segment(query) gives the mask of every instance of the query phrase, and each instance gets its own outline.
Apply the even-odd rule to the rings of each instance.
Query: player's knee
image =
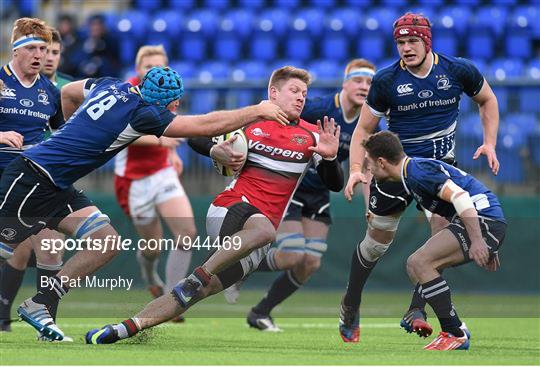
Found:
[[[297,266],[297,265],[301,264],[304,258],[305,254],[303,251],[299,252],[300,251],[288,251],[286,252],[278,250],[274,256],[280,270],[290,269]]]
[[[39,250],[35,252],[36,254],[36,262],[39,264],[58,264],[62,263],[63,251],[56,252],[54,253],[46,251],[39,251]],[[29,257],[28,255],[27,262]]]
[[[367,261],[374,262],[376,261],[385,254],[392,242],[384,243],[379,242],[370,236],[368,232],[363,240],[359,245],[360,252],[363,258],[365,258]]]
[[[415,275],[418,267],[418,259],[415,252],[407,258],[406,265],[407,273],[410,275],[408,276]]]
[[[320,268],[321,264],[321,257],[319,256],[313,256],[307,253],[306,254],[305,258],[304,256],[304,260],[302,263],[303,271],[306,276],[308,276],[314,273]]]
[[[265,225],[258,229],[257,233],[259,241],[258,245],[255,247],[258,248],[265,246],[270,243],[274,242],[276,239],[276,232],[275,228],[271,225]]]
[[[302,233],[290,232],[292,233],[281,233],[277,235],[276,243],[278,251],[276,255],[281,269],[289,269],[302,262],[305,254],[306,241]]]

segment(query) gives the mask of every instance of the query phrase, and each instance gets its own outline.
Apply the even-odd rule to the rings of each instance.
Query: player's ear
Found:
[[[270,86],[268,90],[268,95],[270,100],[275,100],[277,97],[278,90],[276,86]]]

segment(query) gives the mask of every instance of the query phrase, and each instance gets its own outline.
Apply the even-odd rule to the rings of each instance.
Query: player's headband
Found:
[[[358,68],[353,68],[346,73],[344,77],[344,81],[350,80],[351,78],[358,77],[367,76],[372,78],[374,76],[375,72],[371,68],[365,67],[362,67]]]
[[[12,50],[15,50],[21,47],[32,44],[40,44],[44,43],[47,44],[47,43],[43,38],[30,34],[31,35],[26,35],[21,37],[13,42],[12,46]]]

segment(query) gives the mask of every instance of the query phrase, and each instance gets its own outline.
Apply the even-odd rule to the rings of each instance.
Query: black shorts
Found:
[[[328,190],[315,191],[307,190],[303,190],[300,186],[295,193],[284,217],[284,221],[290,220],[291,221],[299,221],[303,218],[307,218],[330,225],[332,222],[330,211],[330,194]]]
[[[503,242],[505,237],[507,224],[503,222],[483,217],[479,217],[479,223],[483,238],[489,248],[490,258],[496,254]],[[452,232],[458,241],[462,250],[466,262],[471,261],[469,254],[469,249],[471,244],[470,239],[464,224],[460,217],[456,216],[451,219],[450,223],[446,228]]]
[[[36,234],[45,227],[56,229],[61,220],[74,211],[93,205],[91,201],[80,191],[71,186],[63,190],[54,185],[48,177],[33,164],[21,156],[15,159],[6,167],[0,180],[0,240],[9,243],[15,244],[21,242],[30,236]]]
[[[401,181],[399,182],[388,181],[380,183],[379,185],[373,177],[370,185],[369,204],[369,211],[379,216],[387,216],[402,213],[412,201],[413,197],[407,193]]]

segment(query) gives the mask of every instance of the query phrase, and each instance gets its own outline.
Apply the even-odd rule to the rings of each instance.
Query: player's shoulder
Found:
[[[131,84],[133,86],[139,85],[141,81],[141,79],[137,76],[133,76],[128,79],[127,78],[127,83]]]
[[[316,133],[318,132],[318,128],[317,125],[312,124],[300,118],[297,126],[302,129],[305,129],[311,132]]]
[[[372,83],[377,82],[393,81],[397,75],[404,71],[400,64],[400,60],[396,60],[395,62],[380,69],[376,72],[373,78]]]
[[[437,54],[439,59],[439,63],[445,67],[451,72],[455,73],[459,76],[465,73],[469,73],[473,70],[478,70],[475,64],[471,60],[461,57],[457,57],[441,54]]]
[[[442,168],[444,168],[444,163],[440,161],[434,160],[436,159],[413,157],[415,158],[410,158],[407,164],[408,171],[415,175],[431,175],[435,173],[442,172]]]

